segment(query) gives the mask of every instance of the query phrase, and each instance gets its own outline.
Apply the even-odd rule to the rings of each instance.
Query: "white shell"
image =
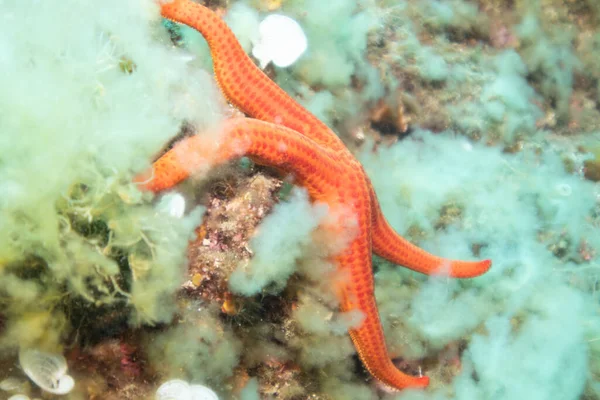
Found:
[[[46,390],[48,391],[55,394],[64,394],[68,393],[74,388],[75,384],[74,378],[69,375],[64,375],[58,380],[57,385],[57,387],[52,391]]]
[[[1,381],[0,382],[0,389],[4,391],[15,391],[17,390],[23,385],[24,381],[15,377],[8,377]]]
[[[196,384],[190,385],[190,391],[192,395],[192,400],[219,400],[219,399],[216,393],[207,387],[202,385]]]
[[[287,67],[293,64],[307,49],[307,39],[300,25],[293,18],[278,14],[273,14],[266,17],[259,25],[259,39],[252,49],[252,53],[259,61],[262,69],[271,61],[278,67]]]
[[[8,400],[29,400],[31,399],[27,396],[22,394],[17,394],[8,398]]]
[[[65,357],[60,354],[47,353],[34,349],[28,349],[19,351],[19,361],[22,368],[25,373],[34,383],[47,392],[55,394],[65,394],[71,391],[74,386],[74,381],[72,377],[66,374],[68,368]]]
[[[192,400],[192,394],[188,382],[177,379],[173,379],[175,380],[170,380],[162,384],[157,390],[155,397],[156,400]]]
[[[158,210],[176,218],[180,218],[184,216],[186,204],[184,196],[179,193],[168,193],[162,197],[157,205]]]
[[[207,387],[197,384],[191,385],[187,382],[179,379],[175,379],[163,383],[157,390],[155,397],[156,400],[219,400],[219,399],[216,393]]]

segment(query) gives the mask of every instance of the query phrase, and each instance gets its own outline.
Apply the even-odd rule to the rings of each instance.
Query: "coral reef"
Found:
[[[0,366],[0,400],[15,394],[49,398],[19,367],[18,353],[27,349],[64,355],[76,387],[60,399],[152,399],[160,385],[173,378],[208,386],[222,398],[260,399],[600,399],[600,328],[597,255],[600,250],[600,207],[598,203],[600,116],[600,9],[596,1],[540,0],[535,1],[463,0],[208,1],[232,27],[249,54],[258,35],[259,22],[273,11],[294,18],[307,34],[308,48],[299,61],[286,69],[267,65],[265,72],[335,131],[359,158],[375,187],[383,210],[395,229],[417,244],[443,256],[493,258],[494,265],[488,276],[462,281],[425,277],[374,258],[376,293],[385,335],[395,363],[408,373],[432,376],[428,390],[391,393],[371,380],[359,362],[346,331],[360,321],[360,316],[339,312],[331,288],[339,277],[329,259],[331,240],[316,229],[324,215],[284,176],[244,160],[177,187],[185,203],[182,215],[133,185],[132,177],[182,137],[206,131],[231,113],[212,80],[210,56],[199,34],[163,21],[153,0],[91,2],[71,0],[51,2],[4,2],[0,13],[6,32],[0,40],[0,155]]]

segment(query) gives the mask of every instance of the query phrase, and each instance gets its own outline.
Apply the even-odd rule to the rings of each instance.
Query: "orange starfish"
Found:
[[[245,53],[227,25],[208,8],[188,0],[175,0],[161,5],[161,13],[165,18],[185,24],[199,31],[208,42],[213,59],[216,78],[221,89],[230,102],[252,118],[233,118],[223,123],[221,140],[217,141],[205,135],[198,135],[182,140],[154,163],[152,173],[136,179],[144,188],[156,192],[172,187],[203,167],[211,167],[245,155],[258,164],[269,166],[294,176],[296,183],[306,188],[312,200],[327,203],[331,209],[341,208],[352,212],[356,219],[358,232],[343,251],[333,259],[349,278],[337,287],[342,311],[360,310],[365,316],[360,326],[350,330],[350,335],[363,364],[376,379],[393,388],[426,387],[430,378],[409,376],[397,369],[391,361],[387,351],[374,295],[374,281],[372,271],[372,252],[390,261],[425,274],[445,273],[453,277],[465,278],[477,276],[487,271],[491,264],[490,260],[478,261],[453,261],[434,256],[411,244],[396,233],[388,224],[381,211],[371,184],[360,163],[329,128],[296,102],[262,72]]]

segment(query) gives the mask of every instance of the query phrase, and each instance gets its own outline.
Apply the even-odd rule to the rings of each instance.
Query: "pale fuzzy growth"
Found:
[[[219,320],[215,313],[207,309],[198,308],[199,304],[192,304],[189,311],[185,313],[185,320],[159,334],[146,335],[144,341],[150,360],[161,375],[166,378],[175,378],[187,380],[194,382],[205,382],[216,390],[231,376],[238,363],[241,350],[240,342],[235,338],[231,330]]]
[[[532,69],[527,56],[516,43],[515,30],[505,21],[498,21],[472,3],[462,0],[437,1],[426,0],[417,2],[400,1],[386,2],[389,15],[387,24],[397,37],[386,45],[393,62],[383,67],[396,76],[392,71],[399,67],[408,76],[416,75],[417,80],[398,78],[407,117],[416,125],[432,127],[437,131],[452,126],[458,133],[474,138],[485,138],[494,142],[510,144],[515,141],[535,135],[539,129],[538,123],[543,114],[542,98],[537,94],[535,85],[531,84]],[[562,58],[547,51],[549,46],[538,46],[538,62]],[[502,42],[491,46],[478,46],[464,45],[470,41],[496,41]],[[570,68],[571,60],[565,60],[566,70]],[[507,37],[498,38],[503,31]],[[561,88],[565,89],[569,85],[560,84]],[[411,85],[416,85],[420,90],[415,90]]]
[[[287,9],[298,16],[297,21],[304,27],[308,40],[308,48],[305,56],[299,61],[297,70],[302,76],[304,81],[313,85],[320,84],[330,88],[342,88],[350,85],[351,77],[355,74],[362,75],[369,66],[365,61],[365,55],[367,47],[367,35],[370,30],[377,28],[379,22],[375,14],[369,9],[356,10],[356,3],[345,0],[336,0],[325,3],[316,0],[298,2],[292,1]],[[332,24],[333,15],[338,22]]]
[[[242,390],[240,394],[240,400],[260,400],[259,388],[258,381],[256,378],[251,378],[246,385]]]
[[[391,356],[400,355],[405,359],[411,360],[426,356],[427,348],[420,339],[420,332],[406,321],[411,312],[411,302],[418,284],[413,277],[399,271],[399,267],[386,262],[376,261],[377,268],[376,279],[376,289],[375,294],[387,344]]]
[[[334,127],[335,122],[355,119],[358,115],[362,115],[370,102],[375,101],[385,95],[385,78],[368,60],[369,35],[380,30],[383,22],[380,17],[381,11],[372,0],[358,2],[345,0],[337,0],[325,2],[317,0],[304,1],[288,0],[282,10],[288,16],[293,18],[300,24],[307,36],[307,49],[296,63],[285,69],[277,68],[276,82],[285,90],[297,98],[299,102],[329,126]],[[353,79],[360,82],[361,90],[352,89]]]
[[[60,344],[63,338],[63,334],[69,326],[68,322],[64,313],[58,310],[50,310],[40,307],[40,309],[35,311],[29,311],[16,317],[9,318],[1,339],[0,344],[3,347],[35,347],[49,351],[56,351],[61,349]],[[33,308],[30,303],[26,303],[28,307],[22,309]],[[9,307],[18,309],[20,307]]]
[[[577,259],[579,246],[573,245],[566,249],[567,255],[553,252],[552,242],[562,237],[575,244],[585,242],[593,248],[600,246],[593,220],[597,203],[594,185],[579,177],[565,173],[560,153],[552,145],[542,142],[515,155],[502,153],[500,149],[489,148],[450,134],[433,135],[428,132],[416,132],[414,140],[406,140],[390,148],[382,148],[375,154],[364,152],[361,159],[374,184],[385,215],[401,234],[417,226],[422,233],[421,245],[438,255],[455,258],[490,258],[494,261],[490,271],[476,279],[458,280],[441,277],[423,277],[398,267],[383,267],[376,275],[377,296],[390,349],[401,349],[404,354],[422,356],[434,349],[446,349],[467,340],[467,350],[460,360],[464,372],[451,383],[456,397],[446,397],[441,390],[422,396],[428,400],[441,398],[478,399],[500,392],[499,399],[526,398],[550,399],[553,393],[562,393],[555,398],[576,399],[580,396],[588,376],[588,364],[593,365],[593,358],[587,355],[590,340],[597,336],[586,326],[597,326],[599,319],[590,306],[591,295],[598,273],[596,266]],[[453,222],[437,230],[441,210],[451,201],[465,205],[461,215]],[[437,381],[444,381],[442,360],[439,369],[427,372]],[[420,398],[408,391],[396,399]],[[415,278],[422,282],[419,286],[410,284]],[[391,282],[394,273],[402,277]],[[413,175],[420,179],[404,179]],[[476,336],[469,344],[470,334]]]
[[[245,338],[253,340],[251,342],[244,345],[245,350],[243,355],[244,359],[244,364],[250,368],[260,366],[272,360],[276,360],[280,362],[287,362],[294,359],[294,355],[290,351],[281,344],[272,339],[281,331],[281,327],[274,326],[273,324],[267,323],[254,326],[246,331]]]
[[[343,380],[352,381],[353,377],[350,357],[355,354],[355,350],[347,333],[348,329],[359,324],[363,316],[359,313],[339,314],[335,306],[325,306],[319,301],[320,293],[309,290],[300,293],[298,302],[293,315],[293,320],[301,330],[297,336],[292,337],[288,344],[292,348],[299,352],[298,362],[305,368],[317,368],[327,372],[323,377],[323,385],[327,381],[326,377],[336,380]]]
[[[305,189],[294,188],[289,199],[275,206],[271,214],[262,221],[249,245],[254,254],[248,264],[238,266],[228,279],[231,291],[248,296],[256,294],[268,287],[275,291],[282,290],[290,276],[297,271],[302,273],[310,279],[323,284],[330,284],[336,279],[342,279],[334,273],[335,268],[327,263],[328,258],[342,251],[357,234],[357,226],[356,216],[346,207],[342,205],[331,208],[326,204],[317,202],[312,205]]]
[[[150,227],[146,226],[144,228],[150,231],[148,235],[150,242],[151,249],[148,260],[148,270],[141,270],[141,276],[132,283],[130,296],[128,300],[134,309],[132,320],[134,324],[164,322],[169,321],[174,310],[173,294],[179,287],[184,280],[187,264],[185,258],[188,242],[194,235],[194,229],[200,224],[205,208],[197,207],[182,219],[173,217],[166,213],[156,213],[152,221],[155,225]],[[143,251],[144,256],[148,256],[147,252]]]
[[[151,159],[179,129],[180,121],[184,119],[203,127],[213,124],[221,115],[219,97],[208,73],[190,67],[180,51],[172,49],[165,31],[161,26],[158,5],[152,0],[108,1],[99,6],[74,0],[49,3],[26,0],[3,4],[1,19],[6,32],[0,39],[0,86],[0,151],[3,155],[0,167],[0,241],[1,291],[11,299],[3,314],[7,319],[7,334],[0,341],[5,344],[39,342],[44,347],[55,347],[68,324],[56,304],[68,292],[75,299],[96,304],[133,304],[136,311],[135,320],[141,322],[166,320],[170,317],[169,304],[163,300],[181,283],[187,240],[199,218],[198,213],[180,220],[159,217],[151,207],[144,205],[142,195],[130,182],[134,173],[149,166]],[[132,279],[129,289],[113,255],[120,251],[131,257]],[[39,323],[31,315],[41,315],[64,323]],[[46,329],[42,340],[39,329]]]
[[[309,297],[303,296],[293,314],[293,318],[298,322],[307,333],[320,335],[324,335],[332,333],[336,335],[345,335],[349,329],[359,327],[365,316],[358,310],[356,310],[344,313],[334,312],[331,309]]]
[[[533,102],[539,99],[533,88],[529,86],[525,78],[528,71],[519,55],[513,51],[506,51],[495,56],[497,73],[493,80],[485,85],[481,93],[480,100],[489,127],[500,126],[505,142],[510,143],[518,137],[536,132],[536,120],[542,115],[541,110]]]
[[[578,400],[586,384],[587,374],[588,353],[584,335],[585,331],[582,315],[586,313],[585,299],[576,291],[560,285],[547,285],[541,287],[532,297],[531,305],[536,314],[525,318],[518,330],[514,330],[509,319],[501,316],[489,318],[486,323],[487,335],[475,335],[465,358],[466,364],[470,366],[465,372],[476,369],[479,380],[475,382],[466,377],[459,377],[456,385],[457,397],[463,399],[462,393],[478,393],[480,398],[487,398],[499,392],[503,392],[506,399],[522,397],[536,399],[555,399]]]
[[[461,37],[467,37],[477,34],[481,35],[485,34],[488,28],[489,22],[483,13],[480,13],[477,6],[463,0],[452,0],[445,2],[426,0],[418,3],[419,11],[423,18],[426,26],[433,31],[452,31],[454,35]]]
[[[581,62],[573,52],[572,43],[575,35],[563,27],[558,27],[553,23],[547,33],[540,24],[535,12],[531,12],[524,16],[520,24],[515,28],[521,43],[521,52],[528,67],[528,71],[539,83],[540,91],[547,102],[554,103],[558,122],[567,123],[571,117],[570,103],[573,90],[574,73],[581,68]],[[532,2],[531,8],[535,10],[537,2]]]
[[[372,388],[363,383],[350,382],[337,378],[332,378],[323,383],[323,390],[329,397],[334,399],[357,400],[375,400],[378,398]]]
[[[279,203],[270,215],[263,220],[255,236],[251,239],[249,246],[254,253],[252,260],[246,265],[239,265],[229,278],[229,285],[232,291],[247,296],[259,293],[269,285],[273,285],[275,291],[281,290],[285,285],[288,279],[296,270],[296,264],[313,240],[311,235],[328,212],[327,207],[323,205],[311,205],[307,193],[304,189],[294,189],[288,202]]]
[[[231,28],[243,49],[249,54],[253,45],[258,42],[260,34],[259,35],[260,17],[258,11],[252,8],[247,4],[242,1],[232,4],[230,8],[228,8],[225,20],[229,27]]]
[[[427,249],[438,253],[446,248],[453,251],[452,257],[468,257],[471,253],[470,244],[475,242],[488,243],[497,251],[502,247],[512,246],[513,251],[507,253],[511,260],[524,258],[517,252],[531,243],[513,243],[515,238],[534,235],[541,228],[559,231],[563,229],[578,239],[584,237],[595,241],[592,226],[584,222],[596,205],[592,183],[564,172],[561,156],[551,145],[540,145],[546,152],[541,156],[536,155],[537,145],[516,155],[505,154],[499,149],[471,144],[467,139],[453,137],[451,133],[436,136],[426,131],[415,132],[415,140],[409,140],[389,148],[382,148],[375,154],[365,151],[359,156],[376,189],[380,204],[391,225],[402,234],[414,225],[418,225],[425,233],[425,237],[431,237],[442,206],[450,201],[457,201],[467,206],[461,219],[449,228],[454,231],[433,243],[425,243]],[[558,184],[568,184],[577,196],[564,196],[555,189]],[[488,246],[482,256],[490,256],[492,248]],[[506,216],[517,216],[507,225]],[[457,237],[463,245],[450,241]],[[439,165],[443,165],[444,173],[440,174]],[[406,179],[416,175],[420,179]],[[464,237],[457,235],[458,230]]]
[[[325,370],[330,368],[337,369],[336,364],[343,363],[345,369],[351,370],[351,356],[355,354],[355,350],[348,336],[347,335],[339,336],[332,336],[328,334],[320,336],[311,335],[296,343],[292,342],[290,344],[293,348],[296,347],[300,352],[300,363],[306,368],[317,368]]]
[[[465,90],[465,78],[469,77],[471,84],[478,83],[469,92],[470,96],[465,96],[465,101],[456,102],[448,106],[448,110],[456,127],[460,132],[472,137],[482,136],[495,141],[500,141],[508,144],[520,139],[534,136],[539,130],[535,123],[544,115],[539,105],[540,97],[526,79],[529,72],[520,55],[513,50],[506,50],[501,52],[490,55],[482,65],[457,64],[464,69],[462,79],[458,79],[455,83],[459,90]]]

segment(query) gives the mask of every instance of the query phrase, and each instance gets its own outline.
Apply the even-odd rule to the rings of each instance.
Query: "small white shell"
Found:
[[[23,394],[17,394],[8,398],[8,400],[29,400],[31,399],[27,396]]]
[[[171,216],[177,218],[182,218],[185,212],[186,202],[184,196],[179,193],[173,192],[175,193],[168,193],[162,197],[157,205],[157,209],[161,212],[165,213]]]
[[[15,391],[19,389],[24,383],[24,381],[15,377],[8,377],[1,381],[0,382],[0,389],[4,391]]]
[[[64,394],[68,393],[74,388],[75,384],[74,378],[69,375],[64,375],[58,380],[57,385],[53,392],[46,389],[48,391],[55,394]]]
[[[207,387],[199,384],[195,384],[190,386],[190,391],[192,395],[192,400],[219,400],[219,399],[216,393]]]
[[[192,394],[188,382],[177,379],[173,379],[175,380],[170,380],[162,384],[157,390],[155,397],[156,400],[192,400]]]
[[[157,390],[155,397],[156,400],[219,400],[219,399],[215,392],[205,386],[196,384],[192,385],[185,381],[176,379],[163,383]]]
[[[307,39],[300,25],[293,19],[284,15],[276,14],[271,14],[262,21],[259,26],[259,39],[252,49],[252,53],[259,61],[262,69],[271,61],[278,67],[287,67],[293,64],[307,49]]]
[[[72,377],[66,374],[68,368],[65,357],[60,354],[55,354],[43,352],[35,349],[28,349],[19,351],[19,361],[22,368],[26,375],[37,385],[45,391],[55,394],[65,394],[71,391],[74,386],[74,381]]]

